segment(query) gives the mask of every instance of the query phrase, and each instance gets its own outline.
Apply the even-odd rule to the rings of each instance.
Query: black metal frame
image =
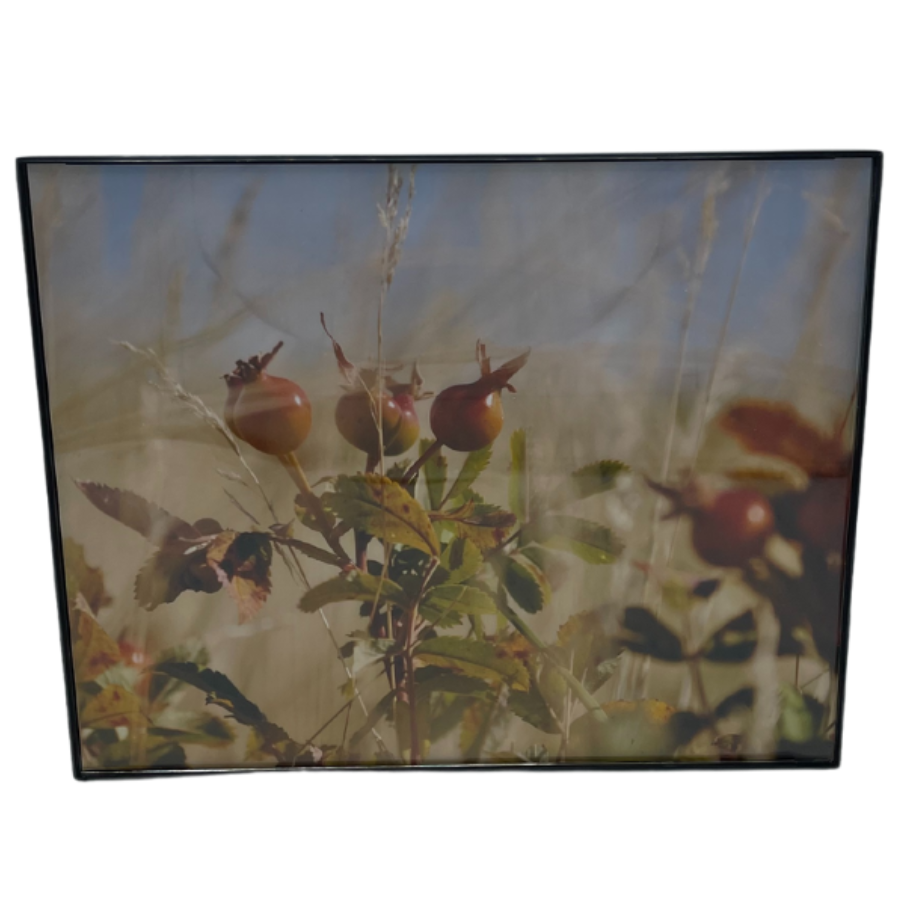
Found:
[[[843,151],[818,151],[624,154],[407,155],[385,156],[305,156],[27,157],[16,159],[16,163],[46,475],[55,578],[69,724],[71,760],[76,780],[92,780],[269,771],[281,771],[285,769],[251,768],[112,770],[85,770],[82,764],[70,626],[67,604],[61,528],[34,239],[28,166],[38,164],[87,165],[133,165],[336,164],[441,163],[478,164],[572,162],[813,160],[847,158],[869,159],[873,167],[870,188],[865,280],[859,352],[858,397],[851,495],[843,583],[841,622],[842,639],[837,666],[838,682],[834,759],[685,762],[673,760],[580,763],[551,766],[440,764],[421,768],[459,771],[536,770],[656,770],[831,769],[839,767],[841,760],[849,630],[849,616],[865,420],[877,236],[884,154],[878,151]],[[349,770],[408,771],[412,766],[359,766]]]

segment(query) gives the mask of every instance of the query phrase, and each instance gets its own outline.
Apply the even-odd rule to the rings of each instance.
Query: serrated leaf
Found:
[[[571,571],[571,563],[557,551],[533,543],[522,547],[516,551],[519,555],[530,561],[542,571],[551,587],[551,590],[556,591],[563,586]]]
[[[440,508],[446,488],[448,462],[443,452],[438,452],[427,460],[422,469],[422,473],[426,486],[430,510],[436,510]],[[433,442],[423,439],[420,443],[420,456],[426,452]]]
[[[529,686],[529,676],[526,667],[518,660],[507,654],[502,655],[494,645],[486,642],[446,636],[434,638],[424,641],[416,648],[415,654],[420,663],[450,669],[461,674],[490,681],[507,683],[515,690],[527,690]]]
[[[586,519],[566,515],[550,514],[542,517],[527,529],[522,541],[533,540],[546,547],[571,553],[589,564],[598,565],[610,564],[616,561],[623,548],[621,540],[608,528]]]
[[[342,648],[341,654],[348,664],[351,674],[354,678],[367,667],[397,653],[401,649],[395,640],[373,638],[364,633],[354,633],[352,640]]]
[[[492,444],[482,449],[472,452],[467,455],[461,470],[448,493],[446,502],[450,502],[463,496],[472,486],[479,476],[489,465],[492,455]]]
[[[92,681],[109,668],[121,661],[118,644],[108,634],[91,614],[85,610],[73,609],[72,614],[73,648],[73,661],[76,682],[81,683]]]
[[[377,599],[402,606],[407,605],[408,601],[405,593],[401,587],[389,579],[357,570],[353,570],[350,574],[337,576],[314,587],[304,595],[300,602],[300,609],[306,612],[314,612],[329,604],[347,600],[354,600],[364,602],[373,602]]]
[[[200,666],[195,663],[176,660],[166,660],[155,665],[155,670],[198,688],[207,694],[207,702],[222,707],[240,723],[251,727],[267,721],[261,710],[244,696],[228,677],[215,670]]]
[[[174,710],[156,718],[153,726],[148,729],[148,735],[171,743],[207,746],[217,748],[228,746],[235,740],[235,734],[228,722],[219,716],[203,713]]]
[[[76,481],[76,485],[93,505],[101,511],[142,535],[149,541],[161,547],[175,537],[196,536],[197,534],[190,524],[130,491],[114,488],[94,482],[84,481]]]
[[[439,516],[459,538],[470,540],[480,550],[494,549],[505,541],[511,528],[516,524],[516,517],[511,513],[496,506],[485,503],[479,495],[468,493],[465,502],[460,506]]]
[[[206,560],[216,573],[220,582],[236,602],[238,610],[238,622],[243,624],[250,620],[261,610],[271,590],[270,572],[272,557],[272,544],[268,535],[260,533],[240,533],[225,531],[217,535],[206,551]]]
[[[272,539],[276,544],[288,547],[301,553],[314,560],[338,567],[343,567],[343,562],[337,556],[330,552],[307,542],[290,537],[283,537],[275,535]]]
[[[100,610],[112,604],[113,600],[106,590],[103,574],[100,568],[89,565],[86,560],[83,547],[72,539],[64,538],[63,551],[68,600],[70,604],[74,602],[77,595],[81,594],[92,613],[96,614]]]
[[[560,733],[560,725],[557,717],[544,697],[541,691],[535,684],[528,692],[516,691],[511,692],[508,699],[509,709],[517,716],[530,725],[545,733],[556,734]]]
[[[719,629],[709,638],[702,648],[701,654],[708,662],[741,663],[750,660],[755,653],[757,642],[756,620],[752,609],[734,618]]]
[[[521,609],[529,613],[535,613],[542,609],[551,598],[552,592],[549,583],[541,570],[529,560],[524,557],[511,555],[494,557],[492,563],[498,578],[506,591]]]
[[[141,710],[141,701],[135,694],[120,685],[108,685],[86,702],[79,714],[79,723],[82,728],[109,729],[120,727],[132,727],[147,724],[148,720]]]
[[[483,556],[475,544],[464,538],[453,538],[442,551],[440,567],[435,574],[435,580],[443,579],[445,583],[453,584],[463,582],[477,574],[481,569],[483,562]]]
[[[586,465],[573,472],[563,492],[565,498],[575,500],[582,499],[611,490],[615,486],[617,478],[631,469],[625,464],[615,460],[603,460]]]
[[[155,670],[191,685],[206,693],[206,702],[224,709],[239,723],[253,728],[257,731],[262,749],[284,764],[305,764],[318,761],[314,748],[307,749],[293,741],[281,727],[269,721],[260,708],[245,697],[229,678],[220,672],[199,666],[195,663],[170,660],[155,665]]]
[[[341,475],[336,479],[333,493],[326,494],[323,499],[328,508],[347,524],[383,540],[417,548],[433,556],[439,556],[440,546],[426,511],[400,486],[386,478],[371,473],[364,475],[351,476]]]
[[[459,584],[446,583],[432,588],[426,593],[419,607],[420,615],[437,627],[446,627],[460,623],[463,616],[476,615],[496,615],[497,609],[491,597],[476,587]]]
[[[508,488],[510,509],[520,522],[526,521],[528,508],[528,482],[526,433],[524,429],[517,429],[512,434],[510,440],[511,458],[509,484]]]
[[[620,639],[623,646],[633,652],[669,662],[676,662],[684,659],[684,652],[680,639],[647,609],[643,607],[633,606],[625,609],[623,621],[623,632]]]

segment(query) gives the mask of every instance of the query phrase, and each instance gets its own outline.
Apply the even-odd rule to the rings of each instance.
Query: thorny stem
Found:
[[[402,485],[408,485],[421,469],[435,454],[439,452],[443,445],[440,441],[434,441],[407,470],[399,480]]]
[[[292,452],[278,458],[294,482],[302,498],[308,507],[325,540],[344,565],[350,565],[351,561],[333,533],[328,521],[327,515],[319,497],[314,493],[295,453]]]

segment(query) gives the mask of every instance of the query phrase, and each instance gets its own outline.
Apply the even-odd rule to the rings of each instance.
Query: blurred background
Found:
[[[519,426],[528,429],[535,479],[552,479],[599,458],[617,458],[656,478],[725,465],[736,450],[709,436],[705,426],[724,403],[742,395],[787,399],[825,429],[843,416],[855,390],[867,235],[869,164],[866,160],[797,161],[490,164],[423,164],[417,168],[409,235],[385,309],[384,352],[393,363],[419,362],[428,390],[475,378],[474,347],[480,337],[497,363],[530,347],[532,358],[515,380],[518,393],[504,400],[508,434]],[[95,510],[71,483],[75,477],[131,489],[188,520],[210,515],[237,529],[250,524],[224,493],[227,488],[262,521],[269,516],[257,493],[229,479],[236,460],[223,440],[150,384],[155,377],[146,362],[115,343],[123,340],[155,351],[177,381],[221,413],[225,374],[237,360],[286,342],[272,371],[301,383],[313,401],[314,427],[301,455],[311,478],[362,468],[361,454],[341,442],[332,421],[340,384],[330,344],[317,322],[321,310],[352,360],[374,359],[383,234],[376,211],[385,194],[386,165],[33,166],[30,170],[45,344],[64,533],[84,545],[89,562],[102,568],[116,603],[101,618],[109,631],[156,648],[200,637],[211,650],[211,662],[294,736],[302,740],[335,711],[344,675],[320,620],[295,609],[302,590],[276,560],[272,595],[260,617],[239,628],[232,603],[223,596],[185,594],[171,606],[144,613],[133,602],[133,578],[151,549],[144,540]],[[627,561],[602,570],[573,564],[572,575],[536,624],[548,636],[572,613],[602,603],[623,604],[643,596],[645,580]],[[673,535],[655,524],[655,500],[634,477],[594,510],[624,537],[629,560],[651,559]],[[246,454],[274,502],[280,521],[290,520],[294,492],[280,467],[248,448]],[[505,502],[506,441],[502,437],[481,487],[489,499]],[[329,610],[338,636],[357,627],[356,607]],[[650,680],[650,694],[675,702],[682,685]],[[239,749],[201,759],[220,764],[243,758]]]

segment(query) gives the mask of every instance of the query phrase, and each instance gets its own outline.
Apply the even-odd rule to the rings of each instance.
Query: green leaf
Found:
[[[510,693],[508,700],[509,709],[521,719],[541,731],[552,734],[557,734],[561,731],[557,719],[538,687],[533,685],[530,691],[526,692],[517,691]]]
[[[433,556],[439,556],[440,545],[426,511],[401,486],[384,477],[371,473],[364,475],[349,476],[341,475],[336,479],[333,493],[327,494],[322,498],[327,507],[347,524],[383,540],[416,548]]]
[[[479,701],[470,696],[450,694],[451,700],[444,707],[434,711],[430,727],[431,741],[435,742],[448,734],[460,725],[466,712],[471,705]]]
[[[492,562],[499,580],[507,592],[522,610],[529,613],[536,613],[550,600],[552,592],[549,583],[543,573],[536,565],[526,558],[512,555],[495,557]]]
[[[455,538],[442,550],[440,567],[435,574],[435,580],[453,584],[463,582],[477,574],[481,569],[483,562],[483,557],[477,546],[471,541],[464,538]]]
[[[511,465],[509,483],[509,501],[510,509],[520,522],[526,521],[528,505],[528,482],[526,433],[524,429],[517,429],[511,436],[510,442],[511,458]]]
[[[430,509],[437,510],[441,505],[446,487],[448,464],[443,452],[439,452],[426,461],[422,471],[426,486]],[[423,439],[420,443],[420,456],[424,454],[433,442]]]
[[[346,600],[352,600],[364,602],[374,602],[377,598],[386,602],[404,606],[408,603],[406,595],[401,587],[389,579],[357,570],[353,570],[350,574],[337,576],[314,587],[307,592],[300,601],[300,609],[306,612],[314,612],[329,604]]]
[[[460,623],[463,616],[474,615],[496,615],[497,609],[491,597],[476,587],[458,584],[445,583],[432,588],[426,594],[419,608],[422,616],[437,627],[446,627]]]
[[[755,653],[757,642],[756,620],[752,609],[733,619],[714,633],[704,645],[701,654],[707,661],[727,663],[741,663],[749,661]]]
[[[417,696],[428,696],[439,693],[467,696],[474,696],[482,698],[492,697],[496,692],[496,686],[488,683],[481,679],[459,674],[440,667],[429,666],[416,670],[416,686]]]
[[[825,711],[824,706],[812,697],[802,693],[791,685],[783,684],[781,688],[781,714],[779,719],[778,728],[781,739],[792,744],[802,744],[813,740],[818,735]]]
[[[391,691],[381,698],[370,710],[366,720],[363,724],[351,737],[349,743],[351,749],[356,747],[378,724],[391,710],[396,696],[396,691]]]
[[[554,592],[563,586],[571,571],[571,564],[563,555],[554,550],[533,543],[516,550],[518,554],[532,562],[543,572]]]
[[[351,635],[353,639],[341,648],[341,656],[347,661],[352,677],[356,676],[367,667],[397,653],[400,648],[394,640],[373,638],[362,632],[358,632]]]
[[[416,649],[415,654],[419,661],[425,664],[446,668],[461,674],[492,681],[500,681],[508,683],[514,690],[527,690],[529,686],[529,676],[526,667],[515,658],[501,654],[495,646],[490,643],[456,637],[438,637],[422,642]]]
[[[571,553],[589,564],[598,565],[610,564],[616,561],[623,548],[622,542],[610,529],[586,519],[571,516],[551,514],[543,516],[529,527],[523,535],[523,541],[532,540],[546,547]]]
[[[643,607],[632,606],[625,609],[621,641],[622,645],[633,652],[669,662],[676,662],[684,659],[684,653],[680,639],[647,609]]]
[[[490,462],[492,454],[492,444],[480,450],[474,451],[468,454],[461,470],[453,484],[447,496],[447,503],[464,495],[472,486],[480,474],[486,469]]]
[[[603,460],[585,466],[577,470],[570,476],[567,493],[573,499],[583,499],[612,489],[620,475],[631,470],[626,464],[613,460]]]

